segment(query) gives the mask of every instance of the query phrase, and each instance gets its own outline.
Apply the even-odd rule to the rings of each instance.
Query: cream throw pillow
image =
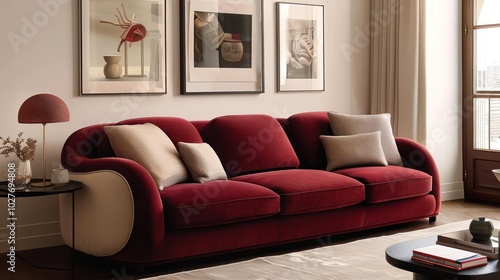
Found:
[[[360,166],[380,165],[384,166],[388,165],[381,144],[381,134],[379,130],[375,132],[345,136],[331,136],[321,135],[320,138],[325,150],[327,159],[327,171],[331,171],[336,169],[349,167]]]
[[[174,184],[185,181],[190,177],[174,145],[168,136],[158,127],[149,123],[145,124],[105,126],[104,129],[108,137],[116,156],[133,160],[142,165],[152,176],[159,190]]]
[[[392,131],[392,127],[390,122],[391,116],[389,113],[369,115],[350,115],[332,112],[328,112],[328,115],[333,133],[334,136],[350,135],[380,131],[381,133],[381,141],[383,150],[388,164],[402,166],[402,160],[397,147]]]
[[[226,180],[227,176],[219,158],[211,146],[206,143],[191,143],[179,142],[178,145],[180,155],[193,179],[198,182],[203,183],[215,180]]]

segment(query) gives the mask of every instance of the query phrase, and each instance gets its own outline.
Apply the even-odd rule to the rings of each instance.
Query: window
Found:
[[[475,75],[474,80],[474,149],[485,150],[500,150],[500,1],[496,0],[474,0],[473,27],[474,71]]]

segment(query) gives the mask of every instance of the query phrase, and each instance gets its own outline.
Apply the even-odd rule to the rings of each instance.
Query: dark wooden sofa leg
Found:
[[[434,217],[429,217],[429,222],[432,223],[436,222],[437,218],[437,216],[432,216]]]

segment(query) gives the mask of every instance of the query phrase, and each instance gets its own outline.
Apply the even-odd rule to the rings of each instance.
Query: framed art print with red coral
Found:
[[[80,0],[79,10],[80,46],[79,52],[80,64],[80,94],[85,95],[114,94],[166,94],[166,47],[165,0],[124,0],[120,1],[108,0]]]

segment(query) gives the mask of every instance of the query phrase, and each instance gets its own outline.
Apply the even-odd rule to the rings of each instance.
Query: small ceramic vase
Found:
[[[484,217],[480,217],[472,220],[469,227],[469,230],[474,239],[481,241],[489,240],[493,233],[494,226],[491,220],[487,219]]]
[[[121,77],[122,71],[122,65],[119,64],[121,57],[120,55],[106,55],[108,56],[103,56],[103,57],[106,62],[106,64],[103,69],[103,72],[106,78],[111,79],[116,79]]]

